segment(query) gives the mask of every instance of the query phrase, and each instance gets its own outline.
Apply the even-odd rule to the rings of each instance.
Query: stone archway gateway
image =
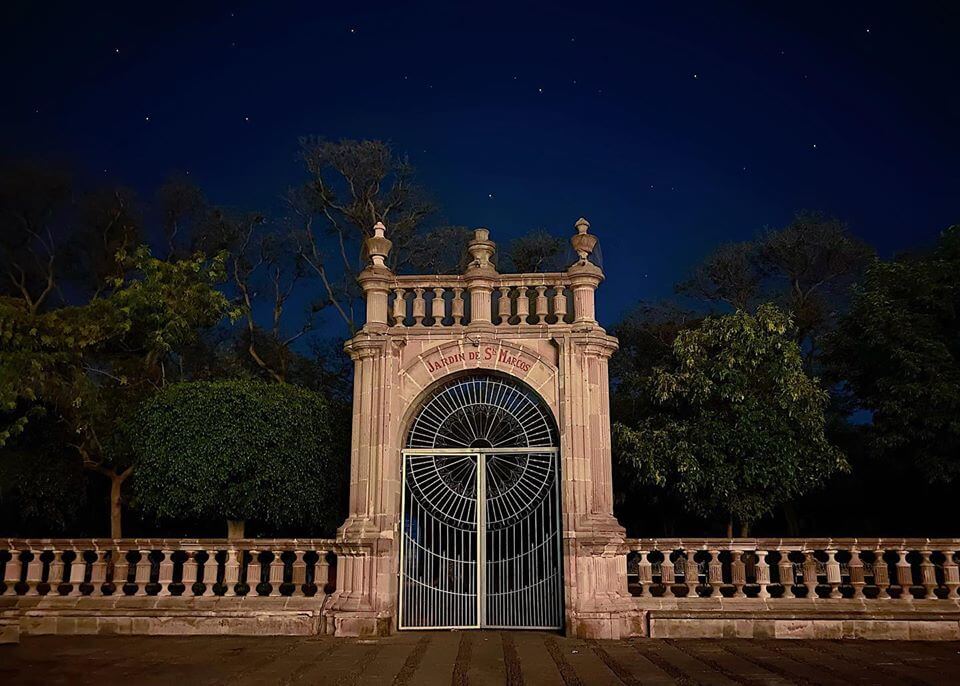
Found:
[[[491,261],[496,249],[486,229],[478,229],[468,247],[471,260],[463,275],[397,276],[385,264],[392,245],[380,223],[365,243],[370,262],[358,278],[366,298],[366,325],[345,345],[355,364],[349,515],[337,534],[338,586],[323,609],[327,632],[342,635],[382,634],[405,628],[492,627],[562,628],[574,635],[612,638],[643,633],[641,614],[627,592],[625,532],[612,515],[611,459],[607,362],[618,343],[596,322],[594,296],[604,274],[590,259],[597,241],[582,218],[571,241],[579,257],[562,273],[499,274]]]
[[[470,374],[445,382],[432,391],[414,418],[403,453],[399,615],[398,628],[520,628],[561,629],[563,622],[562,556],[560,530],[559,458],[555,428],[545,404],[519,381],[487,374]]]

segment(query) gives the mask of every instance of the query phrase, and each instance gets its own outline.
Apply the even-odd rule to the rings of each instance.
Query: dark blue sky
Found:
[[[933,239],[942,228],[960,221],[960,7],[955,3],[554,3],[548,4],[436,3],[82,3],[6,2],[0,10],[3,94],[0,104],[0,154],[65,160],[96,178],[130,184],[147,198],[171,171],[188,171],[215,203],[272,210],[283,189],[304,179],[296,154],[299,135],[385,139],[410,156],[450,223],[489,227],[498,241],[541,227],[568,236],[577,217],[587,216],[601,240],[608,280],[599,303],[602,320],[609,325],[636,299],[666,296],[694,263],[719,242],[750,238],[765,226],[783,226],[799,208],[835,213],[884,254]]]

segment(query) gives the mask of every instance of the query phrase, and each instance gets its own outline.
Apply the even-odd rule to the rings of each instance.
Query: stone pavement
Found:
[[[186,686],[205,684],[338,684],[478,686],[507,684],[532,686],[554,684],[593,686],[647,684],[960,684],[960,642],[928,642],[751,640],[674,640],[584,641],[541,632],[483,632],[404,633],[386,638],[352,639],[325,637],[155,637],[24,636],[20,645],[0,646],[0,684],[176,684]]]

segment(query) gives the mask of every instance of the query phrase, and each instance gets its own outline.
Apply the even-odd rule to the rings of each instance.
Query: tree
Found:
[[[466,248],[474,236],[473,230],[462,226],[441,226],[423,233],[416,250],[411,251],[407,264],[410,272],[420,274],[449,274],[462,273],[466,268],[470,258]]]
[[[867,271],[863,284],[856,289],[851,308],[829,340],[828,357],[833,377],[852,392],[854,405],[871,413],[872,446],[879,455],[913,464],[929,482],[950,482],[960,476],[960,226],[953,226],[944,231],[934,249],[924,254],[901,256],[892,261],[875,261]]]
[[[233,213],[211,206],[194,238],[194,246],[206,253],[225,251],[228,256],[227,267],[229,281],[243,307],[243,328],[236,340],[239,354],[249,357],[260,374],[277,382],[286,382],[289,367],[298,356],[293,345],[311,330],[318,307],[309,306],[291,326],[288,305],[305,275],[304,262],[290,233],[256,212]]]
[[[531,232],[511,241],[506,252],[505,257],[502,261],[504,270],[509,270],[519,273],[531,273],[547,271],[560,270],[570,265],[560,265],[562,258],[568,253],[570,246],[567,240],[553,235],[542,229]]]
[[[0,172],[0,269],[2,273],[2,291],[21,300],[31,313],[37,313],[55,293],[57,281],[60,252],[58,241],[55,237],[55,226],[71,204],[71,184],[69,176],[61,170],[30,164],[7,165]]]
[[[338,524],[342,494],[345,449],[337,429],[338,421],[321,395],[294,386],[253,381],[187,382],[170,386],[144,402],[124,429],[141,467],[134,484],[137,505],[162,520],[188,516],[209,519],[222,519],[241,523],[234,531],[242,537],[242,523],[250,519],[269,525],[312,525],[327,533]]]
[[[323,305],[332,306],[351,334],[357,330],[357,313],[361,292],[355,278],[364,265],[363,239],[370,235],[376,223],[381,222],[388,226],[393,248],[389,257],[389,266],[395,271],[401,271],[412,257],[411,245],[417,232],[436,209],[415,181],[413,168],[406,158],[396,156],[389,145],[380,141],[326,141],[313,136],[301,139],[301,155],[310,176],[308,182],[288,194],[289,221],[295,226],[300,255],[306,265],[321,281],[324,291]]]
[[[809,369],[820,353],[821,339],[832,327],[851,286],[873,258],[873,250],[851,234],[846,224],[838,219],[814,212],[801,212],[784,228],[765,232],[755,241],[723,245],[706,258],[689,280],[678,285],[679,291],[738,309],[749,309],[764,300],[774,301],[791,313],[794,322],[793,336],[801,345]]]
[[[668,364],[672,354],[673,344],[680,331],[696,326],[700,321],[694,314],[669,302],[639,303],[610,332],[618,338],[619,346],[610,361],[610,416],[624,424],[632,426],[657,409],[655,401],[649,392],[649,378],[655,368]],[[678,511],[682,511],[682,504],[671,494],[653,486],[636,482],[632,465],[617,454],[613,462],[615,509],[618,519],[630,530],[641,536],[640,530],[649,533],[653,524],[662,524],[662,535],[673,536]],[[614,450],[619,454],[619,445],[614,444]]]
[[[236,316],[225,296],[215,288],[224,277],[224,254],[209,260],[202,255],[171,263],[153,258],[145,247],[128,256],[121,252],[117,259],[125,265],[123,277],[116,280],[109,295],[95,297],[85,305],[67,306],[36,313],[23,299],[0,298],[0,406],[5,416],[0,428],[0,448],[23,432],[33,416],[53,411],[73,438],[67,447],[80,458],[83,467],[110,479],[111,536],[121,537],[122,487],[135,468],[128,452],[112,440],[119,419],[142,397],[157,390],[179,375],[182,365],[181,350],[195,342],[203,329],[214,325],[227,315]]]
[[[61,531],[74,525],[79,519],[87,498],[87,480],[80,462],[62,448],[70,439],[62,425],[51,412],[34,417],[25,430],[26,435],[21,435],[0,448],[0,535],[31,536],[50,536],[52,531]]]
[[[759,307],[755,316],[739,310],[729,315],[707,317],[698,328],[681,331],[674,341],[670,363],[651,372],[647,388],[656,410],[630,424],[619,422],[615,429],[619,453],[639,483],[658,485],[675,493],[688,508],[704,517],[726,512],[729,536],[735,519],[741,523],[741,535],[746,535],[750,524],[771,512],[776,506],[823,483],[834,472],[848,468],[844,456],[828,442],[824,432],[827,395],[804,371],[799,348],[790,336],[791,319],[771,304]]]
[[[747,310],[752,306],[760,293],[762,277],[757,258],[757,246],[752,241],[722,244],[706,257],[695,269],[691,277],[677,286],[679,292],[700,297],[712,303],[723,303],[735,309]]]

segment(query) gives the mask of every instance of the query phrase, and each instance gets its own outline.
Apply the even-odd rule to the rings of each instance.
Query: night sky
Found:
[[[577,217],[587,216],[600,240],[608,281],[598,301],[602,322],[609,325],[634,301],[669,296],[675,283],[717,243],[750,238],[766,226],[783,226],[798,209],[815,209],[838,215],[884,254],[929,241],[960,216],[960,9],[958,3],[634,3],[468,4],[356,3],[55,3],[6,1],[0,11],[3,93],[0,103],[0,155],[64,161],[96,181],[123,182],[148,199],[171,172],[189,173],[215,203],[277,212],[282,191],[306,178],[296,156],[298,136],[385,139],[410,156],[449,223],[488,227],[499,242],[538,227],[568,236]]]

